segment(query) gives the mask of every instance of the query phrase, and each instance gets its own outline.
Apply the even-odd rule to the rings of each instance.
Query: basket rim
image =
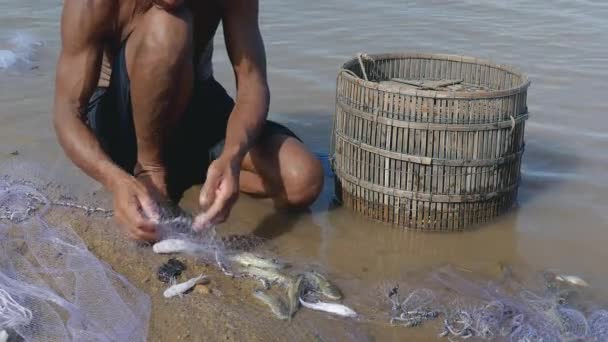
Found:
[[[469,56],[452,54],[440,53],[402,52],[391,52],[389,53],[365,54],[374,59],[384,60],[410,58],[422,58],[438,60],[443,60],[476,64],[493,67],[518,75],[522,80],[520,85],[506,89],[474,92],[460,91],[445,91],[413,89],[405,86],[384,84],[366,80],[356,76],[346,66],[354,63],[358,63],[357,55],[343,63],[338,72],[338,77],[345,78],[354,81],[367,88],[388,92],[411,96],[433,98],[446,98],[481,99],[505,97],[521,93],[527,90],[531,83],[528,75],[511,65],[497,63],[489,59],[485,59]]]

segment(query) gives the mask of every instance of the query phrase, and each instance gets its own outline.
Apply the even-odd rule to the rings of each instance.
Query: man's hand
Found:
[[[133,177],[129,176],[116,182],[111,189],[114,194],[114,206],[116,218],[131,239],[138,240],[152,241],[158,239],[157,225],[159,221],[158,209],[152,194],[144,184]]]
[[[195,220],[193,230],[200,231],[209,228],[217,224],[223,223],[228,217],[233,206],[238,198],[239,189],[240,162],[237,158],[222,157],[212,162],[207,171],[207,177],[200,194],[199,202],[203,212]]]

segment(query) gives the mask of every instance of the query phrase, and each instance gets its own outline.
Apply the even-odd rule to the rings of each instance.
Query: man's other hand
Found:
[[[112,188],[114,195],[114,207],[116,218],[130,238],[134,240],[153,241],[158,239],[157,231],[157,227],[159,220],[158,208],[150,192],[145,185],[133,177],[128,176],[115,182]]]
[[[212,162],[208,169],[206,180],[201,191],[199,201],[202,211],[200,215],[196,217],[193,227],[195,231],[201,231],[224,222],[228,217],[233,206],[238,198],[239,192],[239,186],[240,164],[237,159],[226,157],[222,157]]]

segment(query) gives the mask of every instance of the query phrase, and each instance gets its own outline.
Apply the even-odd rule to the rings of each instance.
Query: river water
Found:
[[[328,174],[325,192],[308,213],[295,217],[274,212],[269,202],[242,197],[226,226],[228,230],[251,232],[272,239],[278,254],[287,259],[320,265],[347,291],[359,293],[385,279],[403,279],[407,272],[447,263],[469,267],[494,264],[499,261],[539,269],[556,269],[581,276],[603,293],[608,287],[608,274],[604,263],[608,258],[608,102],[608,3],[602,0],[480,1],[329,0],[325,1],[268,0],[262,2],[260,20],[268,57],[268,69],[272,95],[271,118],[287,124],[317,153],[327,153],[333,115],[336,73],[341,64],[358,52],[376,53],[406,51],[464,54],[513,65],[529,75],[532,82],[528,95],[530,118],[527,122],[521,186],[516,210],[474,231],[455,234],[430,234],[407,232],[369,221],[345,209],[331,206],[332,180]],[[36,161],[54,161],[53,173],[69,184],[63,173],[73,169],[57,145],[50,121],[53,87],[54,65],[58,48],[58,19],[61,3],[53,0],[0,0],[0,46],[17,31],[30,34],[45,42],[35,69],[23,73],[0,71],[0,161],[14,158],[9,154],[18,149],[21,156]],[[220,31],[215,42],[217,49],[214,57],[216,77],[234,94],[232,75]],[[184,205],[193,208],[195,189],[185,198]]]

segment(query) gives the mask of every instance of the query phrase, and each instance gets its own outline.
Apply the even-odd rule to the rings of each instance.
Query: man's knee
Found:
[[[129,64],[153,68],[157,66],[170,68],[191,61],[193,40],[192,31],[192,16],[189,10],[183,9],[175,13],[171,13],[154,7],[145,13],[130,39],[133,39],[135,45],[130,51],[133,58]]]
[[[320,161],[310,155],[300,157],[298,161],[294,161],[293,165],[290,169],[285,180],[286,205],[295,208],[305,208],[311,205],[318,197],[322,190],[324,182],[324,172]]]

